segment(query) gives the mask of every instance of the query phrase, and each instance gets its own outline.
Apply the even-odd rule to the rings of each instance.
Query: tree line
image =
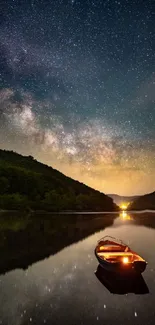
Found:
[[[68,210],[75,211],[112,211],[117,209],[111,198],[110,198],[104,194],[66,176],[51,167],[45,165],[36,161],[32,156],[25,157],[14,152],[10,151],[0,150],[0,209],[14,210],[15,209],[30,209],[35,210],[58,211],[64,211]]]

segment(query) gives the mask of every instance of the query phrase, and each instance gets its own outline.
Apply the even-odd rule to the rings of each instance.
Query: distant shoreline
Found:
[[[38,210],[21,210],[23,209],[19,210],[8,210],[0,209],[0,213],[5,213],[9,212],[16,213],[14,212],[18,213],[21,212],[33,214],[41,213],[48,214],[69,214],[67,215],[74,214],[108,214],[106,213],[113,214],[117,214],[121,212],[122,211],[88,211],[90,210],[86,211],[54,211]]]
[[[8,210],[0,209],[0,213],[18,213],[35,214],[44,214],[48,215],[49,214],[55,214],[59,215],[64,214],[69,215],[76,214],[119,214],[123,211],[119,210],[121,211],[55,211],[37,210],[17,210]],[[126,210],[127,213],[134,213],[138,214],[145,213],[155,213],[155,210],[152,210],[146,209],[144,210]]]

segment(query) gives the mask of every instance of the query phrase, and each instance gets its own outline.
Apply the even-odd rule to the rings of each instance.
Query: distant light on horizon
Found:
[[[130,203],[122,203],[120,206],[120,207],[122,210],[126,210],[129,204]]]

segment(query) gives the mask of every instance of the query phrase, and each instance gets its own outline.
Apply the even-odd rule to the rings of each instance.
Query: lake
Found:
[[[117,214],[91,214],[43,216],[32,217],[30,216],[0,215],[0,248],[1,252],[0,271],[0,324],[9,325],[44,324],[53,325],[65,324],[69,325],[100,324],[136,324],[143,325],[155,323],[155,310],[154,306],[155,298],[155,214],[151,213],[123,213]],[[94,254],[94,250],[97,240],[106,235],[110,235],[121,239],[148,261],[147,267],[141,278],[133,285],[124,280],[119,288],[119,282],[114,278],[107,286],[104,276],[100,280],[95,272],[99,270],[97,260]]]

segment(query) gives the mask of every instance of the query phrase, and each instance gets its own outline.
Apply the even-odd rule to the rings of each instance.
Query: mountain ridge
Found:
[[[155,191],[150,193],[149,193],[142,196],[141,196],[131,203],[128,208],[131,210],[155,210]]]
[[[140,197],[140,195],[128,196],[123,196],[116,194],[107,194],[108,196],[112,198],[114,202],[118,205],[122,205],[120,204],[127,202],[125,203],[130,203],[134,201],[138,198]]]

